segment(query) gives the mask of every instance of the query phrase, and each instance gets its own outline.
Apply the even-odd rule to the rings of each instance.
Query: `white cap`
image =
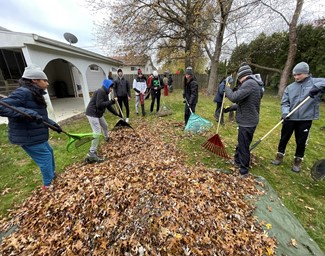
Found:
[[[158,77],[158,73],[155,69],[155,71],[153,71],[153,75],[154,77]]]
[[[48,79],[46,75],[41,69],[41,68],[36,65],[32,64],[31,65],[26,67],[22,76],[22,78],[31,79],[42,79],[46,80]]]

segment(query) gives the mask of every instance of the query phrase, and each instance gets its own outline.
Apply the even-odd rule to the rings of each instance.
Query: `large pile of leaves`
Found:
[[[182,155],[177,151],[174,143],[163,143],[160,135],[165,127],[157,127],[153,129],[143,123],[134,131],[130,129],[121,129],[111,133],[112,140],[101,147],[102,153],[109,159],[101,164],[81,165],[77,163],[60,175],[55,181],[52,188],[47,191],[37,191],[14,213],[11,222],[2,221],[1,230],[8,229],[10,225],[18,225],[18,230],[3,240],[0,249],[1,255],[268,255],[275,250],[275,240],[269,236],[262,221],[253,216],[254,208],[252,201],[261,193],[252,178],[242,179],[237,174],[227,174],[198,165],[194,167],[185,166]]]

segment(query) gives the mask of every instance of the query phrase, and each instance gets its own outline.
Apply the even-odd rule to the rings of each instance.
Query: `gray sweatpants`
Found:
[[[92,141],[90,149],[90,152],[95,153],[97,149],[99,142],[99,138],[101,134],[102,130],[105,138],[105,139],[109,137],[108,132],[108,126],[106,121],[104,117],[99,118],[95,117],[87,116],[89,122],[92,129],[92,132],[97,135],[96,136]]]

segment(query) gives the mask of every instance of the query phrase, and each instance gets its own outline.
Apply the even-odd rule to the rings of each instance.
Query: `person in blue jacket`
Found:
[[[112,90],[114,84],[112,80],[108,79],[104,79],[101,87],[94,92],[86,109],[86,115],[92,129],[92,132],[97,135],[92,141],[91,146],[87,155],[86,160],[89,163],[98,162],[102,162],[105,160],[100,156],[98,156],[97,152],[97,148],[99,144],[99,136],[103,131],[104,138],[107,143],[110,140],[108,130],[108,125],[105,119],[104,114],[106,109],[110,111],[113,114],[122,118],[121,114],[117,113],[111,105],[116,104],[114,99],[110,100],[109,95]]]
[[[8,97],[1,99],[5,103],[14,107],[30,116],[32,118],[29,118],[24,115],[2,105],[0,105],[0,115],[8,118],[8,131],[9,141],[13,144],[19,145],[34,161],[39,167],[42,175],[43,181],[42,189],[44,190],[48,188],[55,177],[55,162],[53,150],[48,141],[49,139],[49,128],[42,122],[44,121],[53,126],[52,129],[59,133],[63,131],[58,124],[52,120],[48,118],[47,105],[44,96],[49,85],[47,76],[40,68],[34,65],[31,65],[26,67],[21,79],[19,81],[20,87],[13,91]]]
[[[282,163],[285,153],[286,147],[293,133],[295,133],[296,149],[292,169],[293,172],[300,172],[301,165],[304,155],[309,135],[313,120],[319,119],[319,107],[321,95],[324,91],[325,83],[325,78],[312,78],[309,74],[309,65],[305,62],[299,62],[293,69],[292,73],[294,77],[295,81],[286,87],[281,102],[282,118],[283,120],[281,132],[281,137],[278,146],[278,151],[275,159],[270,162],[274,165],[279,165]],[[287,117],[288,113],[292,111],[298,104],[308,97],[308,96],[312,97],[291,115]]]

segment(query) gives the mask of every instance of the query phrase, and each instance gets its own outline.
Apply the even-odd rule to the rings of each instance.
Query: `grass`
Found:
[[[291,171],[291,167],[295,150],[294,136],[292,137],[288,145],[284,162],[281,166],[274,166],[269,163],[275,156],[280,135],[281,125],[276,129],[252,151],[256,163],[251,170],[252,174],[264,177],[277,192],[283,203],[297,218],[309,234],[317,243],[324,252],[325,250],[325,184],[324,180],[318,183],[314,182],[310,176],[310,170],[316,160],[324,158],[324,151],[322,146],[325,140],[324,125],[325,104],[321,103],[321,120],[314,120],[304,159],[301,173],[297,174]],[[0,150],[0,218],[7,217],[10,211],[16,207],[36,189],[40,189],[41,183],[41,176],[37,167],[24,152],[20,147],[12,145],[7,140],[7,125],[0,125],[0,139],[1,143]],[[184,136],[183,132],[172,124],[183,122],[184,109],[181,90],[175,90],[166,97],[162,97],[161,104],[165,104],[172,108],[174,114],[163,118],[171,124],[165,134],[159,134],[163,140],[174,142],[183,154],[187,164],[194,165],[198,162],[204,163],[208,167],[224,169],[229,169],[229,165],[222,159],[203,149],[200,145],[216,133],[216,124],[213,117],[216,105],[212,102],[213,96],[207,97],[201,91],[196,113],[201,116],[214,122],[215,126],[208,132],[202,135]],[[273,93],[267,92],[262,100],[260,122],[255,133],[253,143],[261,138],[280,121],[280,99]],[[68,137],[51,131],[50,142],[54,149],[58,173],[69,170],[69,165],[75,162],[81,162],[85,156],[88,149],[88,144],[67,154],[65,148]],[[220,127],[219,134],[229,155],[233,154],[237,139],[237,128],[235,122],[227,122],[227,116],[225,116],[225,125]],[[61,125],[65,131],[78,133],[89,132],[90,127],[85,117]],[[157,117],[153,115],[146,115],[145,120],[135,115],[133,98],[130,104],[131,114],[130,118],[131,124],[135,129],[137,124],[144,120],[154,125]],[[118,119],[110,113],[105,115],[110,127],[113,128]],[[146,100],[147,113],[150,106],[150,101]],[[231,104],[226,101],[226,105]]]

